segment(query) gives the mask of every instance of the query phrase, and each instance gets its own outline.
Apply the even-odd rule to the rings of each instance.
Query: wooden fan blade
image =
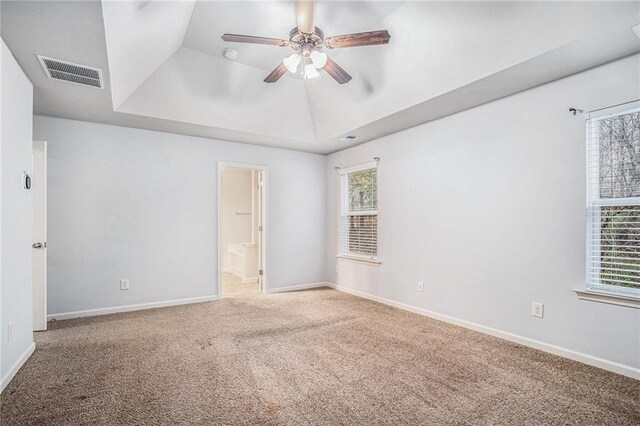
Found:
[[[289,42],[286,40],[271,38],[251,36],[246,35],[232,34],[223,34],[222,39],[226,42],[231,42],[244,43],[259,44],[279,46],[283,47],[289,45]]]
[[[313,34],[315,30],[315,0],[295,0],[296,16],[297,23],[299,31],[306,34]]]
[[[263,81],[267,83],[273,83],[279,80],[287,71],[287,69],[283,63],[280,63]]]
[[[324,42],[325,46],[331,48],[340,48],[375,45],[388,44],[390,39],[390,35],[387,30],[374,31],[341,35],[326,38]]]
[[[340,84],[348,83],[352,78],[349,74],[334,61],[330,58],[327,58],[327,61],[323,69],[325,71]]]

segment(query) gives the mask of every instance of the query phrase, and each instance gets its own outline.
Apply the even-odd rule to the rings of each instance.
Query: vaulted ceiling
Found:
[[[287,47],[226,43],[219,37],[226,32],[287,39],[296,22],[293,1],[209,1],[1,2],[2,37],[34,83],[36,113],[323,153],[327,153],[475,106],[640,51],[640,41],[630,28],[640,22],[640,2],[439,2],[317,1],[316,24],[327,36],[387,28],[392,36],[389,45],[330,50],[326,53],[354,77],[348,84],[340,85],[324,73],[318,79],[306,80],[290,73],[272,85],[262,80],[292,50]],[[103,69],[107,86],[104,90],[82,87],[47,79],[37,61],[36,53]],[[225,47],[238,50],[237,60],[225,59],[222,54]],[[350,143],[338,140],[348,133],[359,137]]]

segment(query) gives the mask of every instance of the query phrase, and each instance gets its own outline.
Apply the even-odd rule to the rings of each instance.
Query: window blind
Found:
[[[640,297],[640,105],[627,105],[625,109],[607,110],[596,116],[592,115],[587,117],[587,285],[588,290],[602,291]]]
[[[377,259],[377,173],[376,163],[340,171],[341,214],[340,221],[340,254],[345,255],[363,257]]]

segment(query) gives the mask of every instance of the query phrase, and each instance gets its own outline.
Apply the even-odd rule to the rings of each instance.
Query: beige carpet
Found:
[[[2,394],[1,425],[44,424],[52,425],[105,424],[139,425],[178,424],[365,424],[509,424],[639,425],[640,421],[640,382],[502,340],[327,289],[291,293],[226,299],[215,302],[51,323],[50,330],[36,335],[37,350]]]

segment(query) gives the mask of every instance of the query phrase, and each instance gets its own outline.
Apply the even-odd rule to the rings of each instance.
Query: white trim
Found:
[[[625,298],[629,298],[632,300],[640,300],[640,288],[627,287],[616,285],[592,283],[589,287],[574,289],[574,291],[585,291],[595,293],[596,295],[601,294],[606,294],[614,297]],[[595,274],[594,270],[598,267],[591,266],[587,271],[588,276],[589,275]]]
[[[378,163],[376,161],[354,166],[346,168],[340,168],[339,170],[339,174],[344,174],[356,172],[370,169],[377,168]]]
[[[588,120],[597,121],[614,117],[628,113],[631,113],[640,111],[640,100],[634,100],[632,101],[626,102],[615,106],[607,107],[592,111],[590,111],[585,114],[585,118]]]
[[[610,304],[623,306],[640,309],[640,298],[621,294],[617,294],[609,292],[604,292],[582,289],[572,289],[580,299],[585,300]]]
[[[283,287],[279,287],[273,288],[268,291],[269,294],[281,293],[286,292],[296,291],[308,289],[325,287],[334,288],[331,283],[323,282],[315,282],[317,283],[312,283],[296,285]]]
[[[567,358],[619,374],[635,379],[640,380],[640,368],[622,364],[557,346],[514,334],[453,317],[441,314],[367,293],[331,283],[327,283],[327,286],[343,292],[418,314],[476,331],[543,351],[549,353]]]
[[[379,260],[374,258],[362,257],[354,255],[339,254],[335,256],[339,260],[351,261],[352,262],[368,264],[374,266],[379,266],[383,263]]]
[[[181,305],[215,301],[219,299],[217,295],[210,296],[205,296],[156,302],[147,303],[105,308],[54,314],[48,315],[46,319],[64,320],[68,319],[102,315],[125,312],[135,311],[158,308]]]
[[[0,394],[15,376],[20,369],[30,357],[34,353],[36,346],[35,342],[32,342],[30,346],[26,350],[14,364],[3,378],[0,384]]]
[[[346,211],[344,215],[345,216],[368,216],[377,215],[379,211],[375,210],[369,210],[365,211]]]
[[[630,197],[626,198],[614,198],[592,199],[590,205],[593,206],[603,207],[612,206],[631,206],[640,205],[640,197]]]
[[[35,299],[37,295],[42,296],[42,309],[39,313],[34,312],[33,327],[33,331],[45,331],[47,328],[47,290],[48,286],[47,279],[47,242],[48,238],[47,227],[48,226],[47,219],[48,218],[47,211],[48,176],[47,172],[48,160],[48,142],[41,140],[33,140],[33,152],[35,152],[35,144],[42,144],[43,148],[43,158],[41,158],[42,173],[44,185],[43,192],[43,204],[42,209],[39,213],[43,215],[44,226],[42,238],[43,247],[38,250],[32,251],[32,260],[35,252],[42,251],[38,254],[42,254],[44,259],[42,271],[43,279],[42,287],[35,284],[35,271],[33,271],[33,262],[32,265],[33,276],[32,279],[32,298],[34,309],[36,304]],[[36,165],[34,160],[32,167],[32,173],[35,174]],[[35,200],[36,194],[35,189],[31,200]],[[36,215],[35,207],[32,214]],[[33,155],[31,159],[35,159]]]

